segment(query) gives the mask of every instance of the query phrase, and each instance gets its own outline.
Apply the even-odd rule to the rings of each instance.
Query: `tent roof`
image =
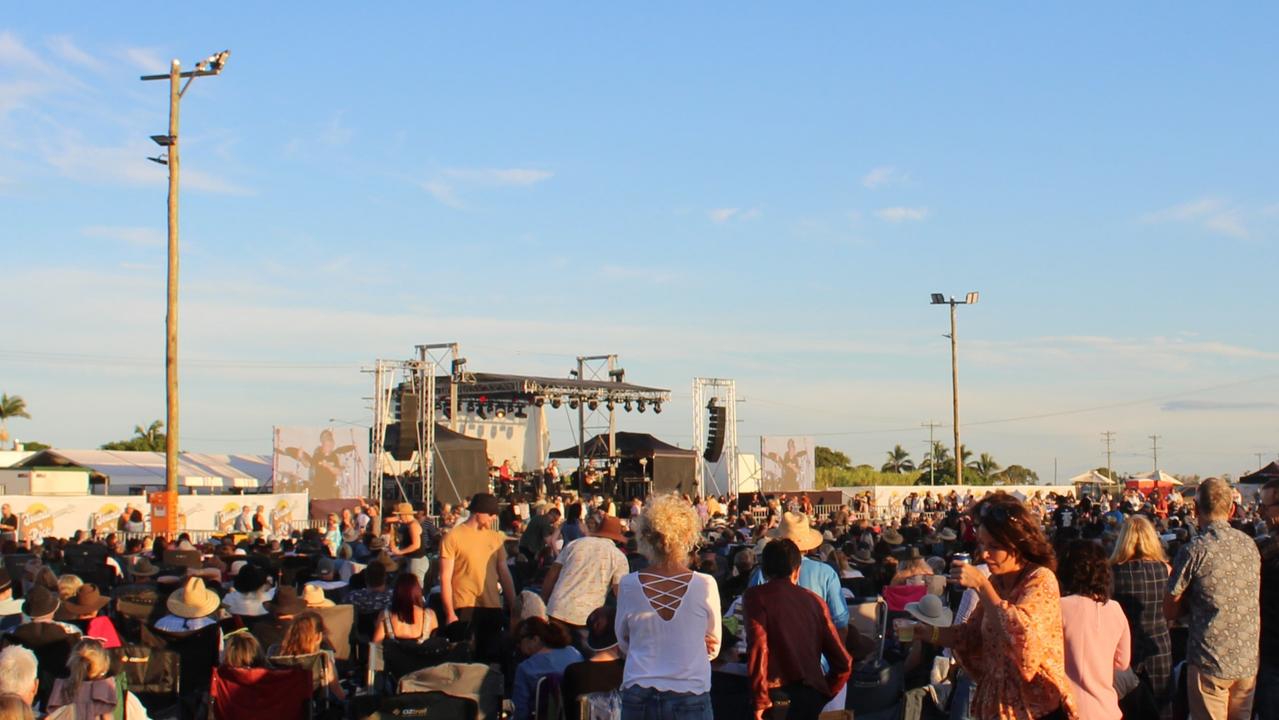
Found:
[[[472,400],[484,396],[498,400],[515,400],[539,397],[550,398],[559,396],[595,398],[601,401],[612,399],[619,402],[627,400],[668,401],[670,397],[670,390],[614,381],[608,378],[593,379],[559,378],[492,373],[467,373],[465,381],[457,384],[459,399]],[[448,397],[453,379],[447,374],[436,377],[436,397]]]
[[[107,479],[114,486],[161,486],[165,484],[165,457],[163,453],[142,451],[74,450],[51,449],[41,451],[19,463],[16,467],[57,467],[87,469],[93,476]],[[253,481],[259,484],[270,482],[272,475],[272,465],[269,457],[253,455],[220,455],[193,453],[180,453],[178,471],[180,482],[208,487],[243,486]]]
[[[1128,482],[1138,483],[1145,482],[1155,482],[1175,486],[1181,486],[1183,483],[1173,476],[1160,470],[1156,470],[1147,473],[1137,474],[1130,476]]]
[[[1103,485],[1113,485],[1117,482],[1094,470],[1086,472],[1069,479],[1068,483],[1074,485],[1093,483]]]
[[[616,432],[615,436],[617,456],[624,458],[647,458],[659,455],[671,456],[686,455],[691,456],[696,455],[696,451],[677,447],[664,442],[649,434],[628,432]],[[583,448],[586,458],[608,458],[608,434],[601,434],[593,437],[586,442]],[[562,450],[551,453],[549,457],[559,459],[578,458],[578,447],[574,445]]]
[[[445,424],[437,423],[435,431],[435,443],[440,446],[461,448],[478,445],[481,448],[485,448],[487,444],[485,440],[466,435],[449,429]]]
[[[1252,473],[1242,476],[1239,480],[1240,483],[1254,484],[1261,484],[1267,482],[1272,479],[1279,479],[1279,462],[1272,461],[1264,467]]]

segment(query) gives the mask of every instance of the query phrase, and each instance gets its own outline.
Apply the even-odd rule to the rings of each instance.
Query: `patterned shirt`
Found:
[[[1178,552],[1168,584],[1168,593],[1174,597],[1181,596],[1188,614],[1189,634],[1186,653],[1187,660],[1207,675],[1222,679],[1240,679],[1253,677],[1257,672],[1260,628],[1259,615],[1260,556],[1254,540],[1221,520],[1210,524]]]

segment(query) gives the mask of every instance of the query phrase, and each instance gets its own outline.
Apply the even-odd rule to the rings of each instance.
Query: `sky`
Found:
[[[619,426],[691,445],[693,376],[736,380],[741,450],[756,451],[760,435],[806,435],[877,467],[895,443],[921,456],[931,420],[949,438],[951,392],[947,310],[929,305],[929,293],[982,295],[958,313],[961,425],[967,448],[1062,479],[1106,463],[1101,433],[1113,430],[1116,471],[1150,471],[1154,434],[1163,471],[1237,475],[1279,455],[1279,350],[1268,284],[1278,261],[1279,185],[1273,33],[1279,10],[1273,3],[980,5],[694,3],[419,3],[191,6],[77,3],[27,4],[0,15],[0,304],[0,391],[23,396],[33,418],[10,421],[12,435],[66,447],[96,447],[164,415],[165,172],[148,137],[167,128],[167,85],[138,78],[231,49],[223,75],[195,80],[182,101],[181,447],[202,452],[269,452],[273,425],[369,424],[373,361],[411,357],[414,344],[458,341],[472,371],[566,375],[578,355],[617,353],[630,381],[673,390],[663,414],[622,415]],[[569,445],[576,431],[556,418],[552,445]]]

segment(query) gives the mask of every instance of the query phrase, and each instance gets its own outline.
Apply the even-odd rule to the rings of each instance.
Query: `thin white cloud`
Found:
[[[915,207],[896,206],[879,209],[876,213],[877,217],[886,222],[894,223],[923,221],[930,216],[930,210],[925,207]]]
[[[75,44],[71,37],[66,35],[56,35],[47,38],[47,45],[55,54],[63,60],[89,69],[100,70],[101,66],[98,60]]]
[[[53,72],[52,67],[25,45],[17,35],[9,31],[0,32],[0,67],[44,74]]]
[[[168,72],[171,63],[164,60],[155,48],[131,47],[123,50],[121,54],[123,58],[143,72],[157,74]]]
[[[717,208],[709,211],[708,215],[712,222],[719,224],[724,223],[731,219],[740,212],[740,208]]]
[[[1249,238],[1250,233],[1243,220],[1243,210],[1221,198],[1208,196],[1158,210],[1142,216],[1141,221],[1150,224],[1175,223],[1197,226],[1214,234],[1243,239]]]
[[[909,180],[909,176],[893,166],[880,166],[874,168],[862,177],[862,185],[869,189],[876,189],[887,186],[905,183]]]
[[[163,229],[152,227],[120,226],[89,226],[81,229],[81,233],[86,237],[106,239],[137,247],[157,247],[166,245],[166,234]]]
[[[459,180],[487,186],[528,186],[537,184],[553,177],[553,172],[538,169],[524,168],[450,168],[443,173],[447,176]]]
[[[457,209],[462,209],[464,205],[451,185],[439,180],[431,180],[420,183],[423,190],[424,190],[438,201],[446,206]]]

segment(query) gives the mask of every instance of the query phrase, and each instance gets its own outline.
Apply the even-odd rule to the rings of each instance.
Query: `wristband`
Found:
[[[935,645],[939,644],[940,634],[940,626],[932,626],[931,636],[930,640],[931,644]]]

